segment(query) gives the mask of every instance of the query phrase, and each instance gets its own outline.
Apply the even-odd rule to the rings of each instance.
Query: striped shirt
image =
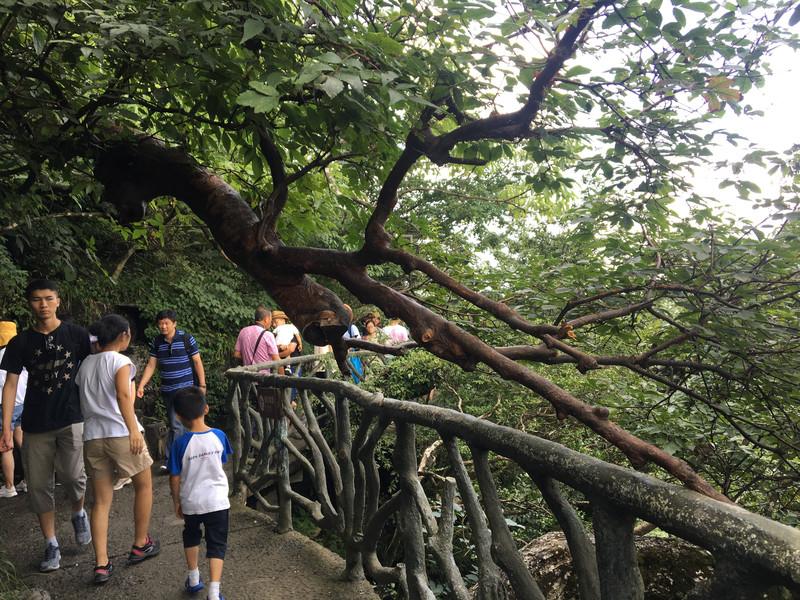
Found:
[[[199,348],[194,337],[181,330],[176,330],[172,343],[168,343],[163,335],[157,335],[153,340],[150,350],[150,356],[156,358],[160,372],[162,393],[170,393],[194,384],[194,374],[191,356],[199,354]],[[184,344],[184,338],[188,344],[188,349]]]

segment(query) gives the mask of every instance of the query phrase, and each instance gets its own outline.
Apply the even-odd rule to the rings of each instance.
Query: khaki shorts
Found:
[[[83,499],[85,490],[86,476],[84,469],[83,444],[83,423],[77,423],[59,429],[42,433],[34,433],[26,432],[23,438],[22,454],[28,488],[28,499],[32,509],[37,515],[55,510],[54,495],[54,473],[58,473],[58,479],[70,502],[75,502]]]
[[[154,463],[146,446],[141,454],[135,455],[131,454],[129,437],[100,438],[84,442],[84,458],[87,474],[93,479],[113,477],[115,471],[121,477],[132,477],[149,468]]]

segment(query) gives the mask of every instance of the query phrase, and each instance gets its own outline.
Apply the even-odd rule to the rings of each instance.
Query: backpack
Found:
[[[180,337],[183,343],[192,372],[193,385],[198,386],[199,382],[199,379],[195,371],[194,362],[191,357],[188,356],[189,339],[189,335],[184,331]],[[156,339],[157,341],[159,338],[166,344],[166,339],[163,334],[159,334]],[[176,335],[173,339],[173,343],[178,336],[176,330]],[[160,341],[156,345],[160,345]]]

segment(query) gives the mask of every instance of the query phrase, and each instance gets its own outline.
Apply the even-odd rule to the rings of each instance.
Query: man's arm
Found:
[[[7,372],[6,379],[2,389],[2,438],[0,438],[0,452],[4,452],[13,449],[13,432],[11,428],[11,424],[16,397],[19,374]]]
[[[295,333],[294,338],[296,341],[296,348],[300,350],[301,352],[303,347],[302,344],[302,338],[300,334],[299,333]]]
[[[180,498],[180,475],[170,475],[169,481],[170,483],[170,490],[172,498],[176,516],[183,518],[181,503]]]
[[[235,361],[240,364],[243,362],[241,352],[237,350],[233,350],[233,357]]]
[[[194,365],[194,369],[198,380],[198,386],[205,391],[207,389],[204,368],[199,352],[190,357]]]
[[[270,354],[270,358],[272,361],[276,361],[280,360],[280,355],[278,354]],[[278,374],[280,375],[284,375],[285,371],[284,367],[279,367],[278,370]]]
[[[142,377],[138,386],[136,395],[139,399],[143,397],[145,388],[150,381],[155,371],[157,364],[157,358],[151,355],[143,372]]]

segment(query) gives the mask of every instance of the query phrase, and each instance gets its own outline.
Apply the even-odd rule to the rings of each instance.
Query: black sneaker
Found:
[[[110,562],[106,565],[102,566],[101,565],[95,566],[94,571],[94,583],[99,585],[106,583],[110,579],[113,572],[113,566]]]
[[[148,535],[146,544],[142,546],[132,546],[131,550],[128,557],[128,564],[136,564],[142,562],[147,559],[158,555],[160,551],[160,545],[158,541],[153,539]]]

